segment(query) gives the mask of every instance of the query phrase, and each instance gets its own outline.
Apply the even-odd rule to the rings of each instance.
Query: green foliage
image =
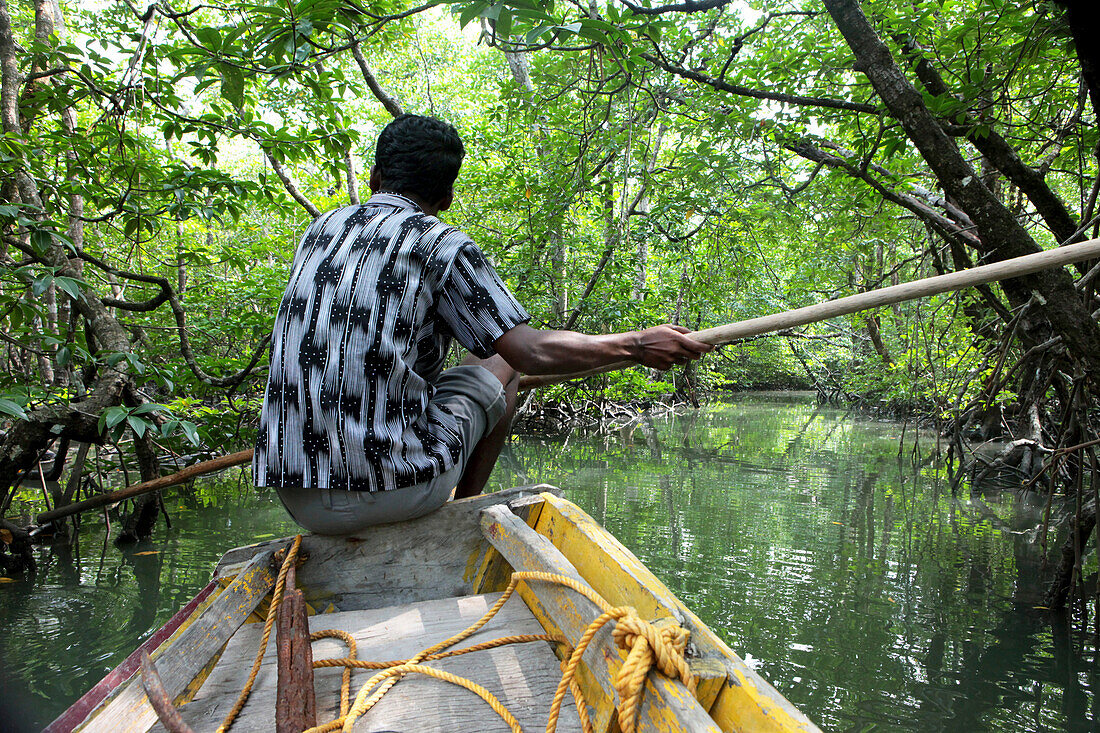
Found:
[[[22,70],[55,69],[22,100],[27,133],[0,135],[0,177],[27,171],[42,191],[42,207],[0,201],[0,223],[23,253],[0,263],[0,322],[12,355],[0,372],[0,419],[20,419],[27,409],[73,398],[80,376],[127,365],[149,397],[169,405],[183,399],[204,444],[246,441],[264,377],[263,365],[228,395],[201,375],[230,375],[246,367],[272,322],[298,236],[309,218],[288,191],[283,175],[321,210],[347,204],[348,155],[364,180],[374,138],[389,116],[375,101],[349,48],[355,42],[385,89],[411,112],[435,113],[456,122],[469,149],[449,218],[482,244],[539,325],[605,333],[672,322],[699,329],[793,308],[958,266],[929,239],[924,224],[848,172],[816,165],[792,152],[796,140],[830,141],[829,153],[854,168],[873,170],[879,186],[905,196],[937,191],[937,182],[897,122],[886,116],[767,98],[767,94],[877,104],[865,78],[852,72],[852,53],[818,3],[796,2],[779,11],[760,1],[701,12],[636,15],[616,1],[580,8],[541,0],[454,0],[435,10],[405,15],[406,5],[387,0],[364,7],[338,0],[198,6],[183,17],[138,18],[127,3],[66,6],[67,26],[47,41],[32,38],[33,23],[16,23]],[[1069,124],[1078,102],[1078,68],[1062,20],[1047,4],[1024,7],[964,0],[903,6],[877,1],[864,6],[897,58],[902,38],[916,39],[947,80],[951,94],[921,93],[932,114],[959,125],[981,99],[985,112],[959,141],[969,156],[971,142],[996,130],[1028,161],[1043,159],[1050,185],[1072,209],[1083,206],[1097,138],[1095,126],[1074,123],[1054,145],[1050,131]],[[972,396],[982,368],[978,356],[991,326],[988,305],[962,294],[855,316],[726,349],[694,372],[702,387],[810,386],[938,412]],[[129,350],[108,352],[89,340],[71,305],[89,291],[121,301],[116,314],[132,337]],[[635,372],[601,382],[615,398],[645,397],[668,390],[673,381]],[[86,257],[79,277],[42,259],[52,242]],[[766,93],[745,95],[669,73],[656,64],[675,61],[695,74]],[[150,429],[141,415],[111,413],[109,429]],[[156,277],[176,289],[178,308],[152,304],[162,291]],[[1044,243],[1053,241],[1024,205],[1020,218]],[[195,364],[185,361],[179,337],[182,311]],[[78,197],[84,210],[83,232],[69,216]]]
[[[131,408],[120,406],[107,407],[101,414],[99,420],[99,430],[115,441],[119,441],[127,430],[132,431],[138,438],[148,433],[159,438],[171,438],[182,436],[193,446],[199,446],[199,438],[197,426],[192,422],[178,418],[168,406],[152,403],[147,403]]]

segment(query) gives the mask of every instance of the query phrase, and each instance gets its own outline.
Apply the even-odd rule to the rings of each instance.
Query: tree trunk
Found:
[[[116,542],[121,543],[135,542],[149,538],[155,526],[161,499],[160,490],[135,498],[133,509],[123,522],[123,528]],[[134,435],[134,444],[139,468],[139,472],[142,482],[153,480],[159,476],[159,464],[157,459],[156,446],[147,430],[141,437]]]
[[[980,177],[926,106],[920,93],[908,80],[865,16],[856,0],[824,0],[825,6],[856,56],[856,69],[865,74],[885,105],[902,126],[938,179],[947,197],[966,213],[974,223],[979,240],[977,247],[987,261],[999,261],[1040,251],[1040,247],[1006,207],[982,182]],[[1091,379],[1093,391],[1100,391],[1100,329],[1076,289],[1068,272],[1061,268],[1003,282],[1002,286],[1013,306],[1021,306],[1037,295],[1032,311],[1037,316],[1024,319],[1021,329],[1025,344],[1034,346],[1048,339],[1051,330],[1062,338],[1069,355],[1080,364]]]
[[[1079,518],[1075,516],[1071,519],[1069,535],[1062,548],[1058,568],[1047,594],[1045,605],[1051,608],[1060,609],[1065,607],[1073,583],[1077,565],[1077,558],[1084,556],[1088,541],[1097,524],[1097,508],[1095,502],[1090,502],[1083,507]]]
[[[84,442],[102,442],[97,420],[101,411],[120,402],[124,391],[130,387],[132,379],[129,362],[122,359],[114,368],[102,370],[84,399],[50,405],[30,411],[26,420],[17,420],[0,444],[0,489],[6,490],[13,486],[21,471],[34,465],[42,449],[59,434]],[[21,81],[7,0],[0,0],[0,117],[4,132],[17,138],[22,137],[18,105],[18,91]],[[85,320],[90,338],[104,353],[131,353],[131,345],[126,331],[110,313],[93,287],[85,287],[73,306]],[[57,276],[80,277],[81,268],[68,258],[67,250],[54,241],[46,246],[41,259],[45,266],[54,268]],[[14,187],[23,204],[43,211],[36,182],[16,160],[13,166]]]

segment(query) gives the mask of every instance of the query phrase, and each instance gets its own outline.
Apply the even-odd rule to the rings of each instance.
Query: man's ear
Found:
[[[381,188],[381,174],[377,166],[372,166],[370,171],[369,182],[369,186],[372,193],[377,193]]]
[[[453,186],[449,188],[448,192],[440,201],[437,207],[438,211],[447,211],[453,203],[454,199],[454,190]]]

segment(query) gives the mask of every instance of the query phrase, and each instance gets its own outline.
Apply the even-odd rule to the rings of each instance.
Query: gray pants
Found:
[[[489,370],[477,365],[463,365],[445,371],[437,382],[433,403],[445,405],[456,418],[462,438],[462,452],[451,469],[424,483],[399,489],[377,492],[282,487],[277,489],[278,496],[295,522],[313,533],[331,535],[350,534],[373,525],[407,520],[422,516],[440,507],[448,501],[465,468],[474,447],[503,417],[505,410],[505,397],[502,384]]]

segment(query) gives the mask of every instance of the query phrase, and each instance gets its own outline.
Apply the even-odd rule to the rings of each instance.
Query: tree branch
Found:
[[[261,146],[263,152],[273,170],[282,182],[284,187],[294,200],[298,202],[313,218],[318,218],[321,214],[319,209],[307,198],[302,194],[295,183],[280,162],[276,160],[269,150],[265,147]]]
[[[865,74],[891,115],[897,119],[934,174],[948,197],[967,213],[975,225],[980,245],[977,249],[990,261],[1001,261],[1038,252],[1042,249],[1011,212],[985,184],[928,108],[921,94],[908,79],[864,14],[858,0],[823,0],[824,5],[856,57],[855,69]],[[1044,301],[1036,319],[1030,319],[1022,331],[1028,346],[1049,339],[1051,328],[1064,339],[1070,354],[1090,376],[1094,389],[1100,390],[1100,329],[1077,292],[1069,275],[1062,267],[1005,281],[1000,285],[1014,307],[1024,305],[1035,294]]]
[[[359,43],[355,41],[351,46],[353,55],[359,67],[365,82],[373,94],[383,105],[388,112],[395,118],[404,113],[400,104],[389,94],[385,91],[377,80],[367,63],[362,53]]]
[[[726,6],[734,0],[687,0],[678,4],[672,4],[649,8],[638,5],[628,0],[620,0],[633,13],[640,15],[657,15],[672,12],[683,12],[687,13],[700,12]]]
[[[1025,164],[1011,144],[996,131],[990,128],[978,131],[979,122],[969,110],[960,126],[966,133],[967,138],[982,155],[1026,195],[1057,239],[1066,240],[1076,230],[1077,224],[1060,198],[1052,191],[1039,171]],[[898,41],[903,51],[912,62],[918,79],[928,92],[936,96],[955,98],[939,73],[925,56],[921,47],[912,38],[900,37]]]
[[[681,66],[658,56],[643,52],[642,57],[669,73],[679,77],[700,83],[730,94],[800,106],[845,110],[863,113],[876,114],[881,111],[874,105],[844,100],[812,97],[759,90],[728,82]]]
[[[887,200],[910,211],[934,227],[942,234],[958,238],[969,246],[974,247],[980,246],[980,240],[972,230],[973,226],[966,217],[962,222],[954,221],[932,207],[929,202],[923,201],[915,195],[899,192],[889,187],[871,173],[875,172],[889,174],[887,170],[877,166],[862,168],[844,157],[826,151],[814,144],[807,138],[803,138],[798,141],[783,143],[785,148],[812,162],[844,171],[854,178],[861,180],[868,184]],[[955,215],[965,217],[964,213],[956,210]],[[941,199],[943,206],[947,207],[947,202]],[[844,150],[835,146],[840,153]],[[923,192],[930,196],[930,192]]]

